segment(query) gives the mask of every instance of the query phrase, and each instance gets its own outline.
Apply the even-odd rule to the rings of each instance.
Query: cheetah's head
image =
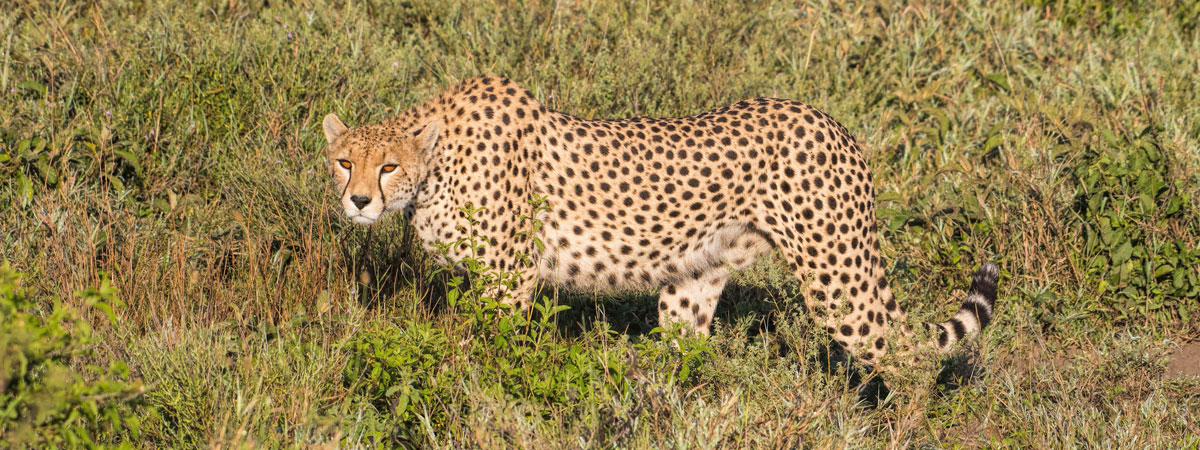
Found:
[[[413,204],[421,180],[425,173],[426,156],[431,152],[440,135],[441,123],[435,120],[411,133],[384,126],[347,127],[333,114],[328,114],[323,121],[324,134],[329,144],[327,155],[334,185],[341,193],[341,203],[348,218],[357,223],[367,225],[374,223],[385,212],[403,210]]]

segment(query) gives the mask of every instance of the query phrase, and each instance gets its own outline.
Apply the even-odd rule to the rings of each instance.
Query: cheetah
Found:
[[[709,334],[715,308],[731,271],[744,267],[769,249],[778,249],[796,277],[802,281],[805,310],[850,354],[870,367],[888,352],[891,336],[915,338],[886,281],[877,238],[873,180],[855,139],[843,126],[817,108],[784,99],[756,98],[685,118],[584,119],[548,108],[525,89],[503,77],[488,76],[468,80],[380,124],[349,128],[331,113],[323,121],[331,173],[346,216],[359,224],[372,224],[387,212],[401,211],[426,249],[472,236],[488,244],[473,256],[490,267],[517,272],[516,286],[504,295],[507,303],[525,309],[538,280],[560,285],[605,289],[659,289],[659,322],[683,322],[698,334]],[[976,271],[961,309],[948,321],[924,327],[936,333],[936,341],[923,344],[943,350],[987,325],[992,316],[999,270],[987,262]],[[522,217],[534,217],[543,224],[535,235],[520,233]],[[468,203],[481,208],[472,225],[461,207]],[[453,260],[469,256],[466,246],[451,248],[446,257]],[[530,198],[544,198],[545,208],[533,208]],[[521,255],[533,255],[531,265],[523,266]]]

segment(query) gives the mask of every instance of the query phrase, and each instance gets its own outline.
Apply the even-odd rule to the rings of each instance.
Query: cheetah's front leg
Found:
[[[521,271],[500,273],[501,279],[495,281],[483,290],[483,296],[498,299],[502,304],[513,306],[520,311],[524,311],[530,306],[537,283],[536,275],[533,270],[526,269]]]
[[[724,266],[717,266],[689,277],[666,284],[660,289],[659,314],[660,326],[666,327],[672,322],[683,322],[696,332],[703,335],[709,335],[713,315],[729,275],[728,269]]]

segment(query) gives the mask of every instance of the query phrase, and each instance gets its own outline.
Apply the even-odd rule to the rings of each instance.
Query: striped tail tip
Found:
[[[939,329],[937,341],[938,347],[943,351],[947,350],[956,342],[972,334],[977,333],[989,324],[993,316],[996,297],[999,269],[994,263],[986,262],[974,273],[969,291],[964,302],[957,313],[950,319],[937,325]]]

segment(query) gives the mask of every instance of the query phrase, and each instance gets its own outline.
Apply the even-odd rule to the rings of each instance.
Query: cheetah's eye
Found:
[[[342,159],[338,160],[338,164],[343,168],[348,169],[350,169],[352,165],[350,161]]]
[[[382,166],[381,171],[383,173],[390,173],[394,171],[397,167],[397,165],[393,164],[390,164]]]

